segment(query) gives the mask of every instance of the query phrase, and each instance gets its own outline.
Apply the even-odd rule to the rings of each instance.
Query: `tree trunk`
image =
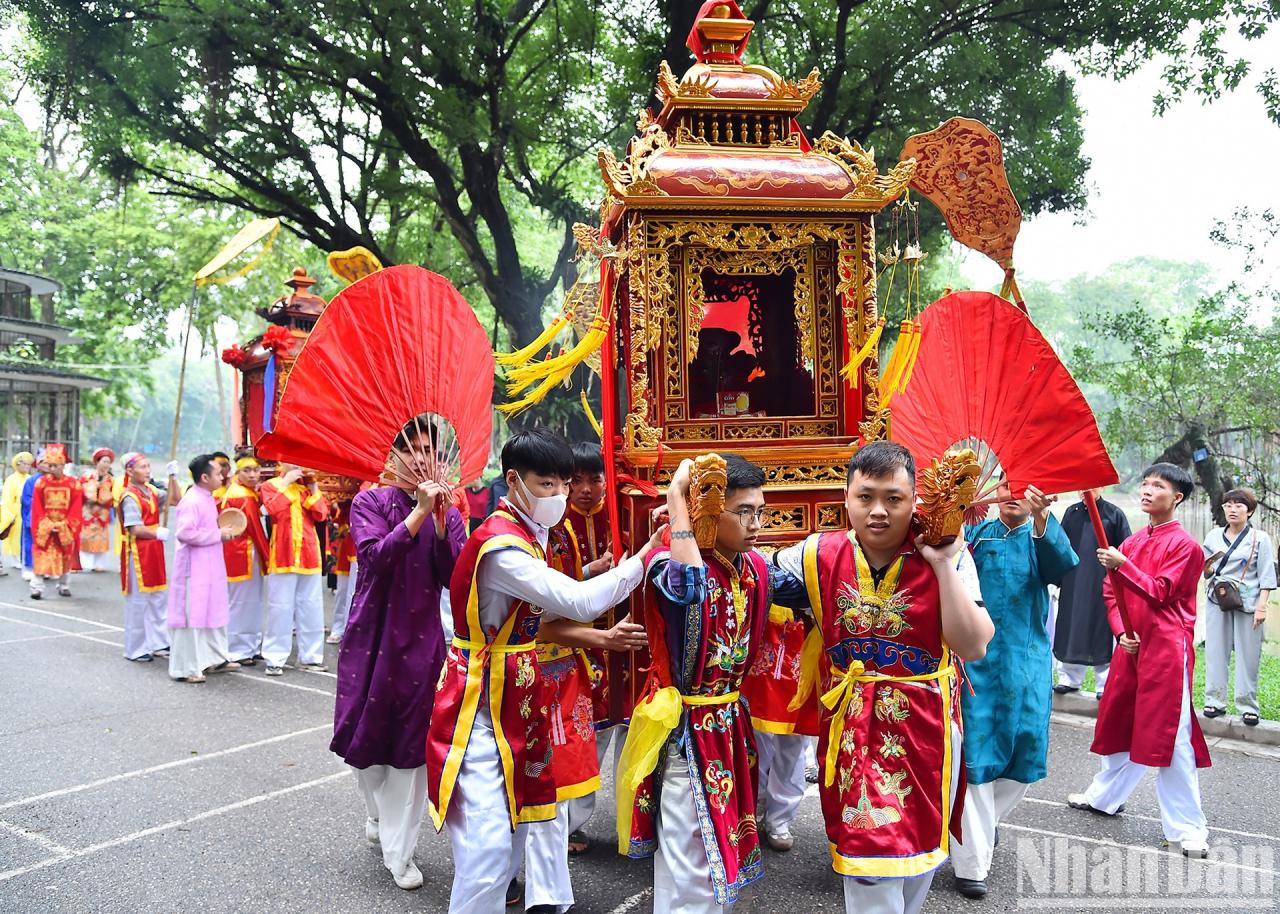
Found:
[[[1221,501],[1226,490],[1217,460],[1209,444],[1204,426],[1193,422],[1179,440],[1168,446],[1155,462],[1168,462],[1189,470],[1193,473],[1208,496],[1214,522],[1220,526],[1226,523]],[[1197,462],[1195,455],[1198,450],[1203,450],[1206,456]]]

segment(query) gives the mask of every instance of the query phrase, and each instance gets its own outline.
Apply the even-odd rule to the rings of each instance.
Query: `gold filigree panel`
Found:
[[[650,331],[648,325],[649,312],[648,303],[652,294],[648,291],[643,244],[644,228],[642,220],[632,219],[628,227],[625,267],[627,272],[626,279],[627,311],[629,326],[628,372],[631,408],[624,421],[624,441],[631,447],[656,448],[661,438],[661,430],[652,426],[652,416],[648,359]]]
[[[860,346],[876,325],[874,234],[870,216],[857,215],[844,222],[744,222],[721,219],[674,220],[630,218],[624,260],[629,283],[618,285],[626,294],[629,335],[627,354],[632,406],[624,425],[628,447],[655,448],[663,433],[652,426],[656,418],[663,425],[687,421],[683,357],[694,358],[705,300],[700,269],[727,265],[759,276],[791,268],[797,271],[797,321],[812,336],[804,342],[806,358],[813,361],[818,401],[817,420],[839,419],[839,368],[845,356],[836,322],[843,315],[845,337]],[[861,371],[864,416],[877,416],[878,360],[874,352]],[[650,370],[661,380],[662,411],[654,416]],[[650,358],[660,357],[663,363],[653,367]],[[685,339],[684,354],[675,341]],[[807,320],[799,311],[808,307]]]
[[[680,425],[669,428],[666,435],[668,442],[681,442],[712,441],[717,440],[718,431],[715,425]]]
[[[838,365],[836,348],[832,274],[831,264],[825,262],[814,263],[814,283],[817,366]],[[818,382],[818,393],[820,397],[835,396],[838,386],[838,375],[835,371],[817,370],[816,374]],[[817,249],[817,253],[825,253],[829,246],[823,245]]]
[[[829,484],[833,483],[844,485],[846,477],[846,465],[842,463],[825,463],[820,464],[785,466],[764,466],[767,486],[805,486]]]
[[[817,531],[843,530],[848,529],[845,507],[842,502],[821,502],[816,505],[817,513]]]
[[[819,421],[802,421],[787,423],[788,437],[809,437],[816,438],[835,437],[839,432],[836,421],[823,422]]]
[[[779,505],[768,505],[765,510],[765,516],[762,522],[762,530],[767,533],[788,531],[807,533],[809,529],[809,506],[805,504],[783,504]]]
[[[648,222],[647,247],[668,249],[680,244],[699,245],[723,251],[766,250],[778,250],[816,244],[821,241],[855,244],[858,224],[869,217],[850,216],[850,221],[839,223],[811,222],[784,222],[752,223],[722,220],[679,220],[673,221],[655,220]]]
[[[725,440],[772,439],[784,439],[784,422],[743,423],[739,421],[729,423],[722,423],[723,436]]]
[[[751,454],[743,454],[763,468],[766,480],[766,488],[843,488],[846,478],[846,462],[796,463],[775,464]],[[652,481],[659,485],[667,485],[679,462],[673,458],[665,461]]]

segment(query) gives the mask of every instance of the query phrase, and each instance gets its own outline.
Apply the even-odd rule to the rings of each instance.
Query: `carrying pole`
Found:
[[[182,354],[174,420],[172,430],[170,455],[168,460],[171,462],[177,459],[181,415],[185,384],[185,377],[190,334],[192,329],[194,312],[199,287],[198,283],[194,283],[187,311],[187,320],[183,339]],[[172,497],[166,499],[163,522],[164,527],[168,525]]]

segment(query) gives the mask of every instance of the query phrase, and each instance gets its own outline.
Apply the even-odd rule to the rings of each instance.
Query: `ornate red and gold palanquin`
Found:
[[[845,466],[860,441],[884,437],[887,417],[878,400],[878,362],[874,348],[848,383],[840,374],[877,326],[875,215],[906,189],[916,163],[905,159],[881,176],[870,150],[830,132],[810,143],[795,120],[820,87],[817,70],[799,82],[788,82],[766,67],[741,62],[752,25],[733,2],[706,4],[689,40],[698,59],[678,82],[664,61],[655,90],[662,109],[643,112],[623,160],[604,149],[598,156],[608,195],[602,212],[603,238],[616,248],[610,287],[613,318],[606,348],[604,426],[620,489],[621,532],[636,544],[649,534],[647,483],[662,487],[682,458],[711,451],[739,454],[765,468],[768,510],[763,539],[789,543],[815,531],[844,529]]]

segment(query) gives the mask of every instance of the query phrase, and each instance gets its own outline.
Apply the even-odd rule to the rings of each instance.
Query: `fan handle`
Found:
[[[1089,514],[1098,544],[1100,548],[1108,548],[1109,545],[1098,507],[1096,497],[1092,491],[1086,490],[1083,494],[1083,499]],[[1112,579],[1113,592],[1116,596],[1117,609],[1120,616],[1126,637],[1133,639],[1133,628],[1126,609],[1122,590],[1114,578],[1114,571],[1107,571],[1108,576]]]

